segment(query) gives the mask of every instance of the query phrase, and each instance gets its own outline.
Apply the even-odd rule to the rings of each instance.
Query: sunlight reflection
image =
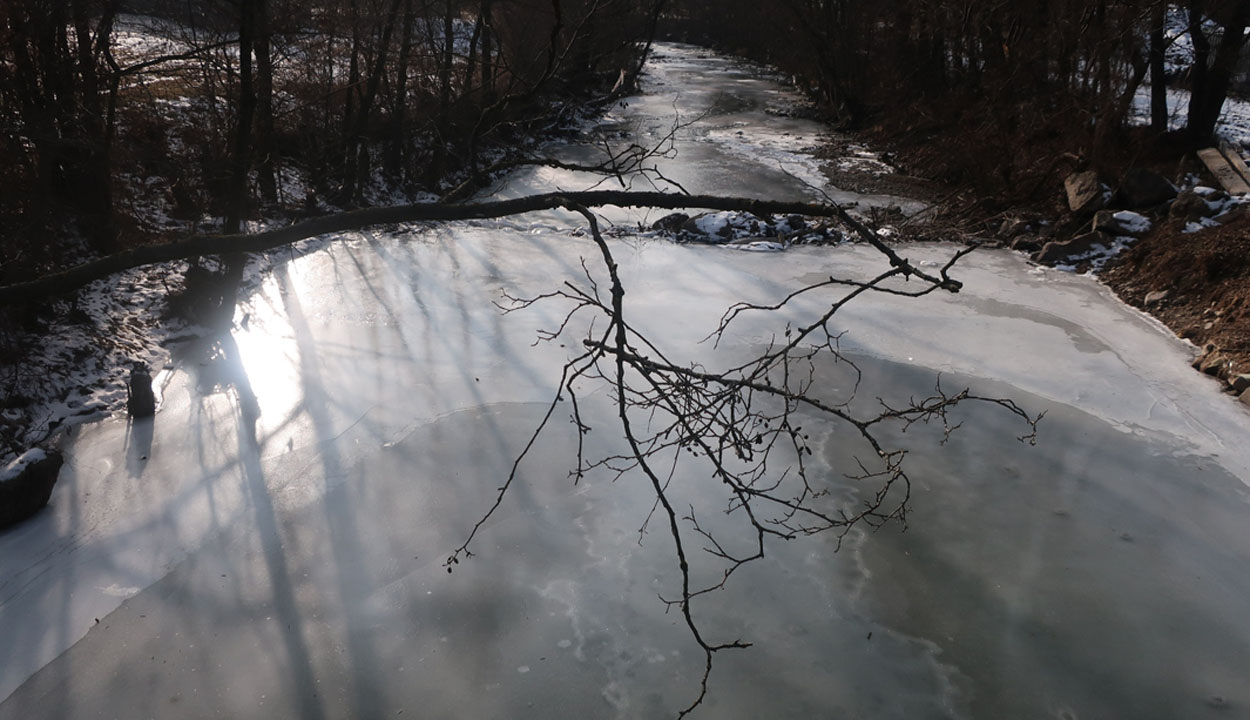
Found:
[[[234,318],[235,330],[233,334],[238,347],[240,364],[256,401],[262,427],[272,428],[293,412],[301,401],[302,391],[300,378],[298,350],[292,327],[282,308],[277,281],[271,276],[265,280],[260,290],[247,302],[239,305]]]

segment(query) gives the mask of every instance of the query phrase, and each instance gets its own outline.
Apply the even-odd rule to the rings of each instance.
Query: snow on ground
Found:
[[[44,450],[37,448],[32,448],[14,459],[5,466],[0,472],[0,483],[8,481],[20,475],[28,466],[42,461],[48,457]]]
[[[157,57],[185,53],[193,49],[194,45],[190,39],[185,37],[182,27],[177,23],[150,16],[123,13],[118,15],[114,22],[112,41],[112,49],[120,65],[125,66]]]
[[[56,429],[95,419],[123,406],[126,396],[126,379],[132,362],[143,362],[158,369],[165,365],[169,356],[159,343],[184,331],[161,322],[166,283],[175,276],[176,266],[123,272],[85,287],[67,322],[58,322],[35,335],[26,335],[19,341],[26,351],[20,362],[4,369],[6,376],[16,378],[17,392],[28,402],[21,407],[9,408],[5,416],[12,426],[27,430],[17,441],[26,445],[40,442]],[[61,311],[68,303],[58,301]]]
[[[1164,26],[1165,56],[1165,73],[1170,82],[1174,82],[1192,66],[1194,57],[1193,45],[1188,26],[1189,10],[1177,4],[1169,4]],[[1229,97],[1226,101],[1217,131],[1221,138],[1250,149],[1250,100]],[[1190,95],[1188,90],[1170,87],[1166,90],[1169,114],[1169,129],[1176,130],[1185,127]],[[1151,116],[1151,86],[1143,83],[1136,92],[1131,112],[1131,122],[1140,125],[1149,125]],[[1202,27],[1208,36],[1217,36],[1221,27],[1213,20],[1203,19]]]
[[[848,143],[846,147],[847,154],[834,160],[836,168],[843,171],[851,171],[876,174],[889,174],[895,172],[894,168],[882,160],[880,154],[864,145],[859,143]]]
[[[1217,134],[1222,138],[1240,147],[1250,148],[1250,100],[1229,97],[1225,102],[1217,128]],[[1186,126],[1190,93],[1186,90],[1168,87],[1169,130],[1179,130]],[[1129,121],[1137,125],[1149,125],[1151,113],[1151,87],[1143,84],[1135,94]]]
[[[130,367],[138,361],[152,368],[158,399],[173,367],[171,348],[209,333],[209,329],[168,316],[166,296],[182,287],[182,280],[188,265],[185,261],[151,265],[118,273],[83,287],[73,309],[68,310],[68,320],[55,321],[38,333],[25,335],[19,341],[26,349],[19,364],[0,368],[7,377],[17,377],[18,392],[28,403],[4,411],[0,421],[25,431],[16,439],[23,447],[43,443],[67,428],[124,412]],[[251,257],[242,284],[242,295],[256,288],[275,262],[286,261],[324,247],[325,239],[313,238],[291,246]],[[264,224],[249,223],[249,231],[264,230]],[[0,461],[7,461],[15,455],[11,451],[0,456]],[[58,308],[65,311],[67,301],[57,300]]]
[[[1112,260],[1130,248],[1137,238],[1151,229],[1152,223],[1148,217],[1132,211],[1119,211],[1112,214],[1120,231],[1109,233],[1110,242],[1095,244],[1088,252],[1070,256],[1053,266],[1055,269],[1073,272],[1083,268],[1088,274],[1097,275]]]
[[[1135,242],[1136,238],[1129,236],[1112,235],[1109,244],[1096,244],[1087,252],[1067,257],[1061,262],[1055,264],[1054,269],[1075,273],[1078,269],[1085,268],[1086,272],[1092,275],[1097,275],[1110,261],[1129,248]]]

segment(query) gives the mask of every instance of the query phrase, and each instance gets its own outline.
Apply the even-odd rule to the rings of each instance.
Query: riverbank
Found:
[[[1211,204],[1210,216],[1222,214],[1216,222],[1198,215],[1170,211],[1167,203],[1148,213],[1149,229],[1132,235],[1114,236],[1115,244],[1093,262],[1063,258],[1047,264],[1063,266],[1074,272],[1092,272],[1125,303],[1150,314],[1194,347],[1194,368],[1221,380],[1229,392],[1244,395],[1248,381],[1237,377],[1250,372],[1250,215],[1238,198]],[[909,240],[948,240],[1011,247],[1031,256],[1049,240],[1059,240],[1089,232],[1092,214],[1074,214],[1068,206],[1060,173],[1042,174],[1036,194],[1022,200],[1009,192],[989,193],[968,183],[947,183],[940,177],[941,155],[968,151],[956,143],[929,142],[918,155],[913,140],[879,128],[857,135],[836,133],[828,136],[816,154],[825,160],[823,168],[832,184],[865,192],[906,192],[931,204],[930,210],[898,228],[898,237]],[[1173,181],[1181,189],[1219,186],[1199,163],[1169,141],[1148,138],[1141,130],[1131,132],[1149,149],[1136,160],[1160,175],[1181,172]],[[1039,152],[1037,164],[1046,164],[1046,157]]]
[[[247,321],[245,312],[237,315],[229,309],[205,313],[196,307],[204,282],[222,284],[223,263],[216,257],[192,261],[162,262],[124,271],[60,297],[0,309],[0,469],[31,447],[54,448],[73,427],[125,413],[129,372],[136,363],[148,366],[160,390],[176,367],[177,348]],[[517,124],[506,142],[495,137],[482,142],[474,168],[466,159],[447,158],[445,175],[429,190],[414,189],[410,184],[390,182],[380,171],[371,175],[360,198],[341,205],[314,191],[306,173],[293,162],[280,170],[280,202],[254,204],[242,231],[255,234],[319,216],[364,208],[439,201],[440,193],[462,197],[534,159],[538,149],[554,143],[595,142],[601,139],[592,132],[607,108],[601,95],[545,98],[547,111],[540,119]],[[131,204],[130,234],[122,239],[123,251],[221,232],[225,218],[205,213],[186,218],[174,211],[167,177],[137,178],[125,176],[125,182],[147,185],[145,201]],[[313,238],[270,253],[249,255],[236,295],[241,302],[255,292],[275,265],[324,248],[326,241]],[[67,229],[62,265],[45,269],[47,273],[99,258],[73,229]],[[194,267],[200,270],[201,287],[188,288],[188,273]]]

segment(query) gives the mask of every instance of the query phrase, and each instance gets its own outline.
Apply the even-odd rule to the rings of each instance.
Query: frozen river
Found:
[[[673,716],[696,695],[704,658],[680,619],[656,597],[675,593],[678,573],[666,532],[637,533],[654,501],[649,484],[634,474],[569,480],[577,434],[559,410],[499,510],[475,540],[477,555],[448,574],[442,564],[484,512],[544,412],[575,341],[533,344],[539,330],[558,326],[565,308],[552,303],[504,316],[492,303],[579,281],[583,256],[593,268],[597,253],[575,214],[549,213],[489,222],[365,232],[289,254],[237,312],[235,332],[183,349],[154,423],[130,428],[120,418],[76,430],[49,509],[0,538],[0,717],[596,718]],[[889,436],[909,449],[914,485],[909,524],[837,539],[823,534],[779,544],[695,608],[712,641],[744,639],[755,646],[719,654],[700,718],[1250,718],[1250,414],[1187,366],[1187,346],[1088,278],[1032,267],[1014,253],[984,251],[961,262],[962,294],[925,297],[864,296],[835,317],[843,347],[865,370],[860,398],[925,395],[935,384],[1013,398],[1031,412],[1045,412],[1036,448],[1014,441],[1022,429],[989,408],[969,408],[948,444],[926,427]],[[661,137],[681,114],[677,157],[663,161],[663,173],[693,192],[811,200],[820,174],[800,149],[820,131],[813,123],[767,112],[789,102],[788,92],[757,72],[683,46],[661,46],[643,94],[605,120],[640,139]],[[754,253],[649,240],[614,240],[630,316],[682,360],[724,367],[791,322],[815,317],[837,294],[808,298],[779,313],[746,315],[717,349],[698,342],[735,301],[775,302],[800,283],[880,271],[882,258],[862,245]],[[814,474],[835,487],[855,447],[838,426],[812,424]],[[497,195],[585,188],[589,179],[543,169],[511,176]],[[608,394],[590,387],[585,406],[598,428],[587,437],[592,453],[618,449]],[[681,505],[723,501],[704,471],[687,464],[672,483]],[[918,263],[942,262],[954,248],[910,245],[903,253]],[[622,224],[655,217],[615,210],[605,215]]]

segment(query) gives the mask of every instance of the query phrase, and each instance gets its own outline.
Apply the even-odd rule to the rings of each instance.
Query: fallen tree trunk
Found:
[[[320,235],[355,230],[374,225],[413,222],[488,219],[571,206],[592,207],[610,206],[667,209],[698,208],[712,210],[748,212],[758,215],[791,214],[838,219],[888,257],[892,265],[903,269],[904,273],[937,283],[945,289],[958,292],[959,282],[944,276],[932,277],[913,267],[890,248],[870,229],[833,203],[806,203],[655,192],[588,191],[543,194],[507,200],[460,204],[428,203],[362,209],[318,217],[273,230],[252,234],[194,236],[165,244],[139,247],[97,259],[29,281],[0,286],[0,306],[23,303],[71,292],[91,282],[125,270],[156,263],[235,253],[261,252]]]

